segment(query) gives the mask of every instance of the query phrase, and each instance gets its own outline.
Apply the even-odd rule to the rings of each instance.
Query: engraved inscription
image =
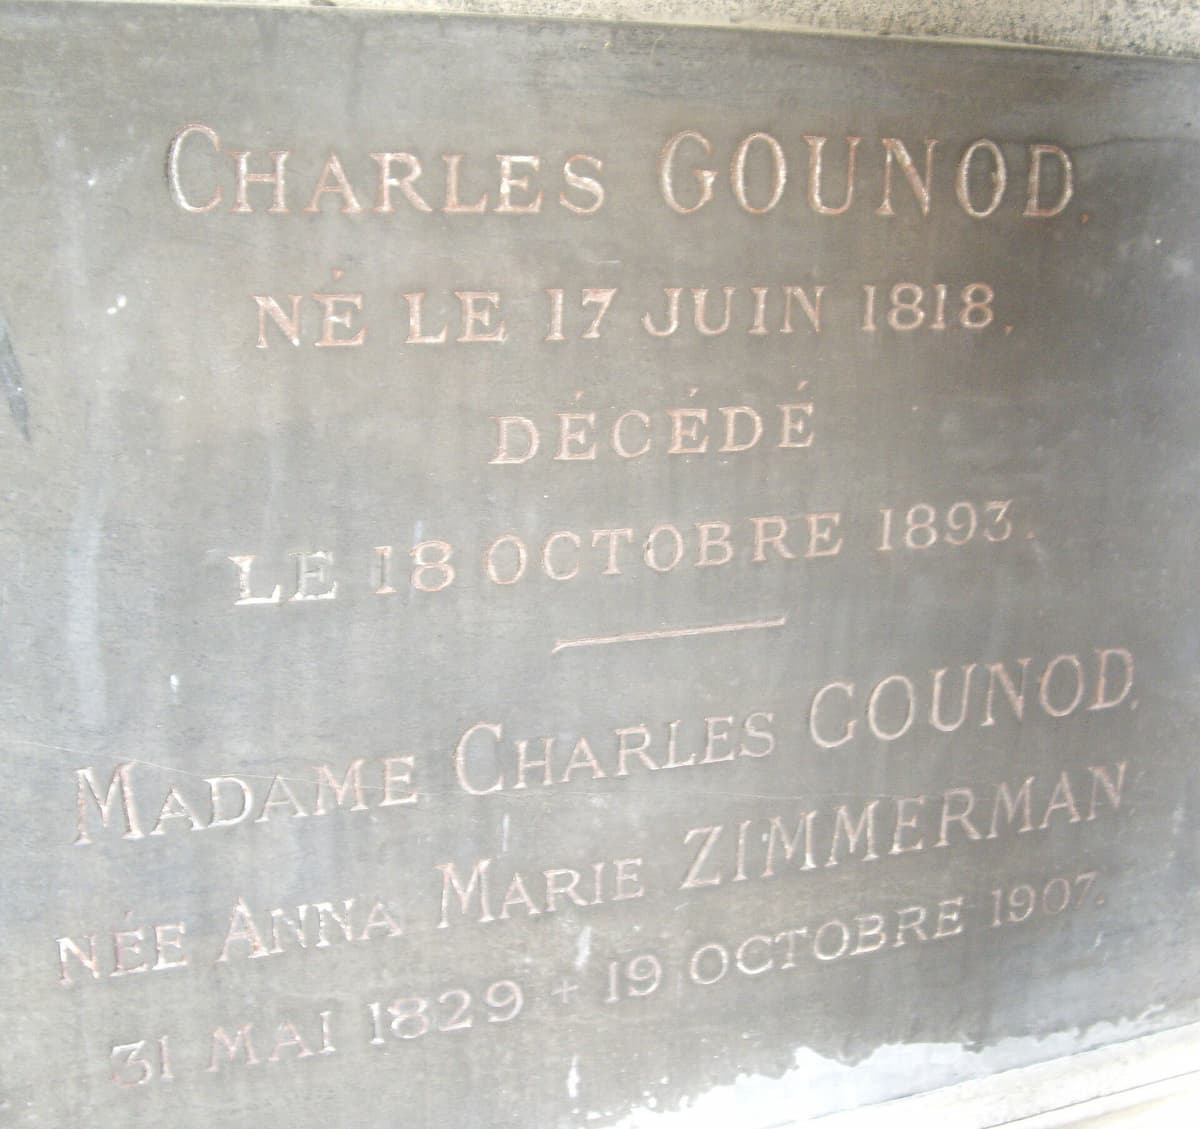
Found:
[[[414,1129],[653,1128],[661,1115],[720,1123],[731,1095],[753,1123],[814,1119],[1191,1021],[1188,900],[1162,894],[1194,887],[1189,736],[1197,709],[1188,468],[1194,465],[1197,212],[1177,186],[1196,182],[1195,68],[943,45],[326,10],[128,10],[67,6],[0,12],[23,72],[0,106],[2,164],[14,168],[5,313],[29,398],[29,430],[8,446],[3,675],[10,1022],[6,1101],[37,1125],[242,1124],[253,1111],[287,1109],[296,1129],[337,1122],[364,1094]]]

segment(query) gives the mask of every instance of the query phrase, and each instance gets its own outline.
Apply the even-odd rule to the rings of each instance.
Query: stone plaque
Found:
[[[1199,84],[1196,65],[859,39],[312,11],[7,4],[0,16],[5,81],[0,116],[3,255],[2,779],[3,1123],[16,1126],[631,1127],[788,1124],[1190,1022],[1197,1001],[1196,620]]]

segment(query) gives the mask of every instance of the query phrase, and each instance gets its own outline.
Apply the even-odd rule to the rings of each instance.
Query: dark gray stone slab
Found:
[[[0,13],[3,459],[0,971],[7,987],[1,1093],[6,1125],[570,1126],[785,1123],[1184,1023],[1196,1017],[1196,593],[1198,72],[1191,64],[716,31],[416,18],[361,13],[7,5]]]

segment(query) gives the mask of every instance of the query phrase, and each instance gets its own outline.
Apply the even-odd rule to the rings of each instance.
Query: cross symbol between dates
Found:
[[[575,982],[567,978],[563,978],[558,986],[551,991],[552,995],[559,998],[559,1002],[564,1005],[570,1002],[573,995],[578,989],[579,985]]]

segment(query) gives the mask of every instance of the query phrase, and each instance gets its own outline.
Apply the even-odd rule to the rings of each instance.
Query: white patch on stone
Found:
[[[572,1057],[571,1064],[566,1079],[566,1086],[568,1095],[573,1101],[578,1098],[580,1081],[580,1073],[578,1067],[578,1055]]]
[[[1091,1053],[1100,1056],[1114,1051],[1114,1046],[1144,1034],[1152,1007],[1136,1020],[1097,1024],[1084,1031],[1061,1032],[1045,1037],[1008,1038],[980,1050],[953,1043],[886,1044],[852,1067],[802,1047],[794,1052],[794,1066],[780,1078],[741,1074],[730,1084],[716,1086],[670,1110],[656,1110],[648,1104],[624,1116],[612,1129],[729,1129],[730,1125],[758,1129],[804,1125],[810,1120],[830,1117],[833,1125],[853,1127],[879,1124],[877,1104],[902,1100],[913,1094],[918,1074],[922,1098],[948,1088],[984,1086],[1000,1073],[1023,1068],[1051,1072],[1057,1067],[1053,1060],[1067,1061],[1070,1056]],[[889,1107],[886,1124],[896,1129],[910,1125],[899,1108]],[[1095,1097],[1096,1080],[1084,1084],[1093,1087],[1084,1097]],[[1053,1104],[1053,1093],[1041,1094],[1047,1103]],[[928,1124],[927,1113],[920,1114],[920,1124]]]
[[[592,930],[590,926],[586,926],[580,931],[577,941],[574,965],[578,971],[583,971],[586,966],[590,956]]]

